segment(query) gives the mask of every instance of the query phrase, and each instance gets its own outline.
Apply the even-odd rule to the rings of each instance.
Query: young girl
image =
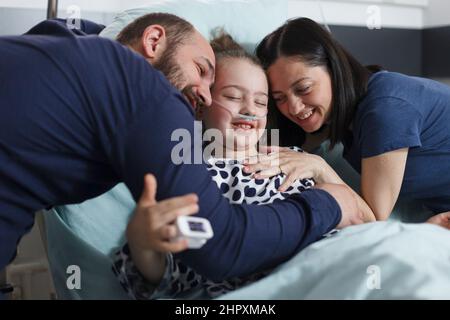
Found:
[[[216,129],[220,137],[206,146],[204,150],[212,150],[211,155],[206,161],[210,172],[214,180],[231,203],[268,204],[277,199],[282,200],[292,194],[301,192],[315,185],[312,179],[297,180],[283,192],[278,191],[286,176],[282,173],[269,178],[255,179],[243,170],[244,159],[258,155],[257,146],[266,126],[268,107],[268,83],[264,71],[256,58],[250,55],[229,36],[222,33],[211,42],[216,56],[216,80],[211,92],[213,101],[211,107],[198,107],[197,118],[202,120],[206,129]],[[118,255],[115,271],[125,289],[135,298],[142,299],[179,298],[188,293],[192,296],[213,298],[263,277],[266,273],[255,274],[246,278],[235,278],[219,283],[208,280],[174,258],[171,253],[164,253],[162,263],[154,262],[148,268],[162,268],[156,273],[164,276],[146,279],[134,265],[126,245]]]

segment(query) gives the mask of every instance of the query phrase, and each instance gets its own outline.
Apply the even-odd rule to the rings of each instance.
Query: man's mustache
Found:
[[[192,103],[193,100],[195,102],[195,106],[192,107],[199,108],[206,107],[206,105],[202,98],[197,94],[194,92],[193,87],[189,86],[187,86],[181,91],[183,95],[189,104],[193,104]]]

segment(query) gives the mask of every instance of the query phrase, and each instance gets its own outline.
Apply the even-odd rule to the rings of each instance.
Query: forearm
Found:
[[[315,181],[320,184],[324,183],[337,184],[345,184],[345,183],[329,164],[322,158],[320,156],[316,156],[320,159],[319,163],[320,165],[318,170],[314,177]]]
[[[320,239],[323,235],[337,226],[341,220],[341,213],[339,205],[331,195],[321,190],[308,190],[299,195],[295,195],[283,201],[277,201],[270,205],[256,206],[233,206],[225,208],[218,208],[211,221],[215,235],[201,250],[188,250],[177,255],[180,259],[208,278],[218,282],[236,276],[246,276],[253,273],[269,269],[285,261],[310,244]]]
[[[364,218],[364,222],[368,223],[369,222],[373,222],[377,220],[373,211],[372,210],[363,198],[350,187],[346,185],[351,191],[354,195],[356,197],[359,209],[363,214]]]
[[[389,217],[398,199],[403,181],[409,149],[405,148],[381,154],[380,155],[362,159],[361,166],[361,192],[364,199],[376,216],[377,220],[387,220]]]
[[[129,242],[130,253],[131,257],[134,263],[142,275],[153,285],[157,286],[162,279],[165,271],[166,265],[166,259],[164,253],[157,252],[150,250],[143,250],[138,247],[134,246]]]
[[[372,222],[377,220],[372,210],[363,198],[354,190],[344,182],[331,166],[328,165],[324,159],[323,161],[323,165],[317,180],[318,183],[327,183],[338,184],[346,186],[355,198],[357,202],[359,210],[363,215],[365,222]]]
[[[371,209],[374,214],[375,218],[379,221],[383,221],[387,220],[390,216],[398,197],[398,191],[392,189],[385,183],[378,184],[375,181],[371,184],[366,182],[363,175],[362,180],[362,193],[363,197],[368,205]]]

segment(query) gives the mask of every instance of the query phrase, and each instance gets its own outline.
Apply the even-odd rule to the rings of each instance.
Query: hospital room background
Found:
[[[286,7],[287,18],[304,16],[326,24],[337,39],[365,64],[378,64],[391,71],[396,71],[411,75],[432,78],[450,85],[450,0],[339,0],[317,1],[289,0],[281,1]],[[10,299],[58,299],[47,258],[46,236],[42,230],[46,228],[37,222],[29,234],[24,237],[19,246],[17,257],[7,269],[5,274],[0,275],[0,284],[9,283],[14,289]],[[113,22],[116,15],[124,10],[160,3],[165,1],[143,0],[129,0],[125,1],[113,0],[58,0],[57,17],[70,19],[81,17],[107,26]],[[45,18],[51,9],[47,0],[0,0],[0,35],[20,35]],[[220,0],[207,1],[209,6],[224,5],[233,6],[236,2]],[[259,3],[268,1],[249,1],[256,9]],[[266,21],[261,18],[261,25]]]

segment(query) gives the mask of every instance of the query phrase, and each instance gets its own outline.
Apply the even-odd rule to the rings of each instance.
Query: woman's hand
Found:
[[[177,217],[197,213],[199,209],[198,204],[198,197],[193,194],[172,198],[157,202],[155,198],[157,187],[157,183],[155,178],[152,174],[147,174],[144,179],[144,190],[137,204],[134,215],[128,224],[126,233],[131,254],[134,263],[144,277],[153,284],[158,284],[164,275],[165,267],[165,255],[168,253],[175,253],[187,249],[187,241],[183,240],[173,241],[177,234],[177,230],[174,223]]]
[[[269,154],[249,159],[248,161],[244,162],[244,172],[251,173],[260,172],[255,174],[254,178],[259,179],[268,178],[282,173],[286,174],[286,179],[280,187],[279,191],[284,192],[297,180],[312,178],[318,183],[322,183],[343,184],[342,180],[326,162],[322,157],[304,152],[298,152],[288,148],[276,147],[260,147],[260,152]]]
[[[446,213],[439,214],[434,216],[427,221],[427,223],[435,224],[450,230],[450,212],[444,212]]]

